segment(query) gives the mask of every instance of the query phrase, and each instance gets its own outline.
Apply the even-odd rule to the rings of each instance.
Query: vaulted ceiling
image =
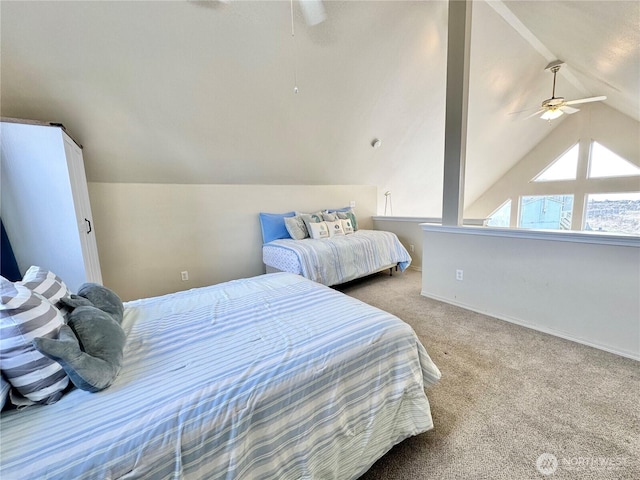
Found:
[[[293,37],[289,1],[207,1],[1,2],[1,112],[4,116],[61,122],[82,144],[90,182],[255,184],[372,184],[393,192],[395,215],[438,215],[441,209],[446,66],[447,2],[435,1],[324,1],[327,19],[318,25],[306,25],[297,1],[293,3]],[[568,99],[606,94],[606,104],[640,121],[640,5],[636,2],[474,1],[473,14],[466,190],[467,205],[478,197],[564,119],[548,122],[511,113],[534,108],[551,95],[552,76],[543,69],[553,58],[565,61],[558,78],[557,92]],[[374,137],[382,140],[381,148],[370,147]]]

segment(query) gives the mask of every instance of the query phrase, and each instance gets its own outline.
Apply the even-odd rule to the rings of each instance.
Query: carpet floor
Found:
[[[463,479],[640,479],[640,363],[632,360],[421,296],[421,272],[409,270],[404,273],[380,274],[338,287],[345,294],[394,314],[412,326],[443,375],[441,381],[427,390],[434,421],[434,429],[403,441],[393,448],[367,471],[360,480]]]

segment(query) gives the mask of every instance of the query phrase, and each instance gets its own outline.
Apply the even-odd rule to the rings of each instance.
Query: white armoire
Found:
[[[1,171],[0,182],[1,196],[0,213],[19,268],[22,275],[32,265],[41,266],[57,274],[74,294],[83,282],[102,283],[100,266],[81,147],[58,125],[3,118],[0,127]]]

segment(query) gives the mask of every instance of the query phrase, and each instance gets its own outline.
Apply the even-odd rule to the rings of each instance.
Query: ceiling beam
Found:
[[[471,18],[472,4],[471,0],[449,0],[448,12],[447,74],[446,85],[445,128],[442,225],[462,225],[464,205],[464,195],[469,85],[471,27]]]
[[[548,63],[558,59],[557,55],[552,52],[533,34],[501,0],[487,0],[486,3],[508,23],[523,39],[529,43],[532,48],[545,58]],[[570,66],[566,66],[558,72],[562,76],[576,88],[581,94],[585,95],[589,93],[585,87],[570,70]]]

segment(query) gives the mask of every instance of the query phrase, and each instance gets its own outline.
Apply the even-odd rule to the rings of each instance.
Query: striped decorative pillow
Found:
[[[11,387],[10,383],[4,378],[4,375],[0,375],[0,409],[1,411],[4,407],[6,403],[9,396],[10,387]]]
[[[37,266],[31,266],[27,271],[21,281],[17,283],[26,287],[30,290],[39,294],[46,298],[52,305],[57,306],[60,298],[71,295],[66,285],[60,277],[44,268]]]
[[[19,283],[13,283],[0,276],[0,368],[4,376],[19,393],[34,403],[49,404],[59,400],[69,381],[68,376],[59,364],[38,352],[32,345],[32,340],[37,337],[57,338],[58,332],[64,321],[60,311],[41,295],[30,290]]]

